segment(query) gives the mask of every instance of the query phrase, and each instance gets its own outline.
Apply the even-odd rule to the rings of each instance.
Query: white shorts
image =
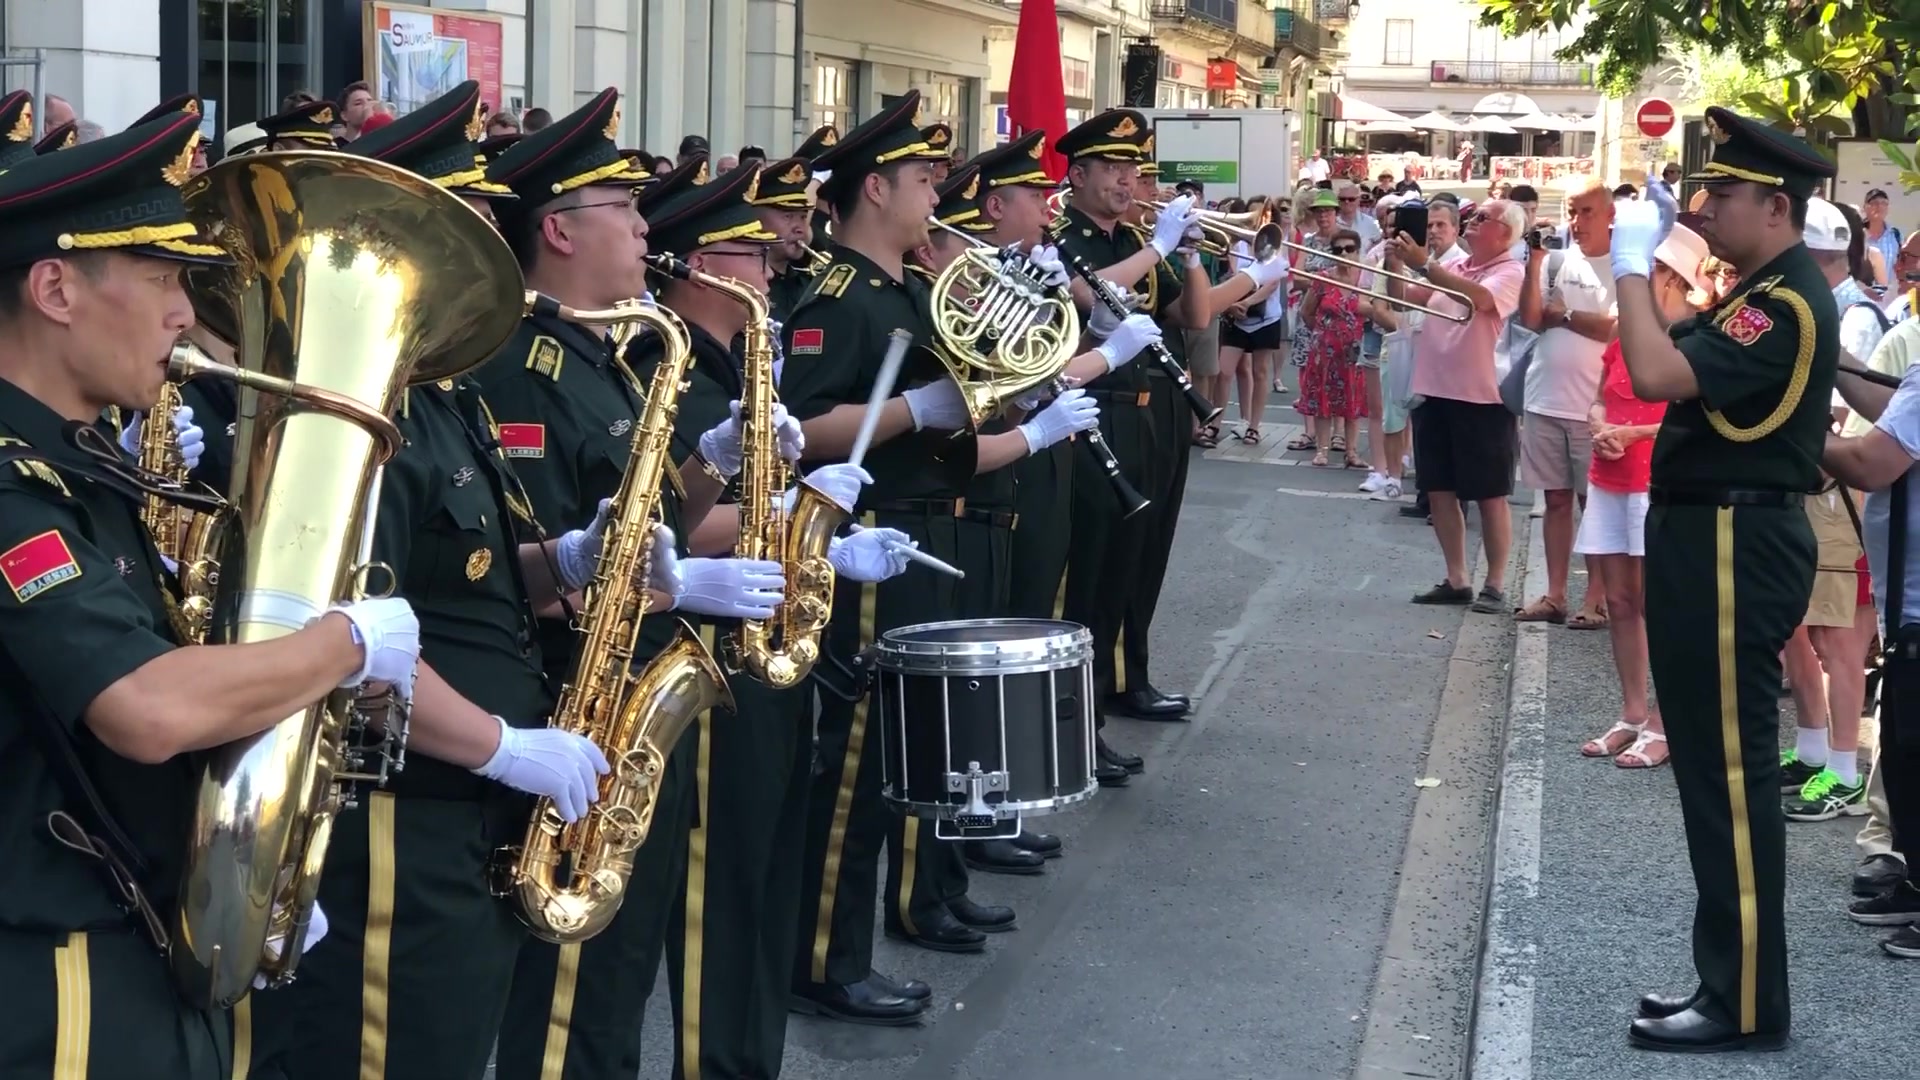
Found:
[[[1617,555],[1644,556],[1645,521],[1649,506],[1648,493],[1622,493],[1595,486],[1589,489],[1574,549],[1576,553],[1584,555]]]

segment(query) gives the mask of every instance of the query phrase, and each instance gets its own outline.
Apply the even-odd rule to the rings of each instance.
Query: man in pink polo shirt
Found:
[[[1501,327],[1517,308],[1525,267],[1511,256],[1513,247],[1527,225],[1522,207],[1506,200],[1490,200],[1462,223],[1463,242],[1470,256],[1462,263],[1443,265],[1403,232],[1387,250],[1388,269],[1404,268],[1437,286],[1467,295],[1470,307],[1432,288],[1391,282],[1390,293],[1441,312],[1469,315],[1464,322],[1429,317],[1415,338],[1412,391],[1425,400],[1412,412],[1414,450],[1421,490],[1430,498],[1431,519],[1446,563],[1446,580],[1412,598],[1417,604],[1469,604],[1476,612],[1507,614],[1511,609],[1504,592],[1504,576],[1512,539],[1507,499],[1512,490],[1517,450],[1516,420],[1501,402],[1493,352]],[[1486,581],[1476,596],[1469,576],[1462,500],[1479,504],[1488,567]]]

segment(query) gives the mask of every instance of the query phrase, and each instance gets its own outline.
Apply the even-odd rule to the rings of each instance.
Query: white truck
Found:
[[[1255,109],[1174,110],[1143,110],[1154,130],[1154,157],[1160,166],[1160,186],[1171,187],[1185,179],[1201,181],[1208,201],[1257,195],[1288,195],[1294,180],[1294,115],[1291,110]]]

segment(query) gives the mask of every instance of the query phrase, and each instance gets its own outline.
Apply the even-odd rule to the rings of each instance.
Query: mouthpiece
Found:
[[[695,272],[688,264],[668,253],[649,253],[643,257],[649,266],[657,272],[682,280],[691,280]]]

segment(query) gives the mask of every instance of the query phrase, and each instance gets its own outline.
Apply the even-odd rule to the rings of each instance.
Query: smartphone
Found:
[[[1423,202],[1415,201],[1401,204],[1397,209],[1395,215],[1395,231],[1405,233],[1412,238],[1415,243],[1423,247],[1428,244],[1428,206]]]

